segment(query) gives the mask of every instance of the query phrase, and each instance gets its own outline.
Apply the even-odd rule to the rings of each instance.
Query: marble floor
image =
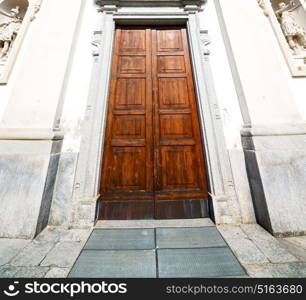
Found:
[[[138,228],[95,229],[91,235],[70,273],[69,277],[83,277],[126,278],[186,278],[221,277],[246,276],[246,273],[216,228],[212,226],[205,227],[175,227],[153,228],[144,229]]]
[[[33,240],[0,238],[0,278],[42,278],[87,277],[97,276],[108,277],[237,277],[295,277],[306,278],[306,236],[279,238],[274,237],[257,224],[227,225],[216,226],[208,219],[199,219],[195,220],[139,221],[106,221],[98,222],[95,228],[83,229],[67,229],[55,227],[48,227]]]

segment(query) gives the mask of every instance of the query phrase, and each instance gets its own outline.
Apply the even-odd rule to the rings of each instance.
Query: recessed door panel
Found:
[[[145,180],[146,172],[145,168],[146,158],[145,147],[112,147],[110,155],[112,159],[111,163],[112,167],[109,174],[108,179],[109,180],[108,184],[109,190],[119,191],[136,190],[146,190],[146,184]]]

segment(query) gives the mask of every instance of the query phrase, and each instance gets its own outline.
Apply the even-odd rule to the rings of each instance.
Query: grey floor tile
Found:
[[[83,244],[79,242],[60,242],[55,245],[55,246],[47,255],[40,265],[43,266],[59,267],[63,268],[68,267],[72,267],[74,263],[79,255],[83,247]]]
[[[200,227],[196,228],[156,228],[156,242],[158,248],[192,248],[215,247],[223,247],[227,246],[227,245],[218,231],[215,227]]]
[[[195,278],[218,277],[241,276],[246,275],[244,270],[230,250],[229,248],[204,248],[202,249],[158,249],[158,269],[160,278]]]
[[[46,273],[45,278],[66,278],[68,276],[70,269],[68,268],[63,268],[53,267]]]
[[[284,264],[270,264],[266,267],[272,275],[273,277],[280,278],[306,278],[306,263],[288,263]]]
[[[78,278],[80,277],[95,278],[152,278],[156,277],[156,265],[155,250],[106,250],[102,251],[96,250],[84,250],[79,257],[70,274],[69,275],[70,278]]]
[[[122,249],[126,250],[141,249],[155,249],[155,244],[154,229],[104,229],[95,229],[92,233],[88,241],[85,246],[85,249],[98,250],[102,249],[107,250],[111,250]]]
[[[30,240],[14,239],[9,239],[1,238],[0,241],[0,265],[4,265],[10,262],[12,258],[22,251],[22,249],[26,247],[30,242]]]
[[[50,269],[46,267],[23,267],[9,266],[5,266],[0,268],[0,278],[43,278],[48,271]]]

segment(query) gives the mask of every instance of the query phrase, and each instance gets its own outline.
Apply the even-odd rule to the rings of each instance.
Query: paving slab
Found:
[[[230,239],[246,239],[247,237],[247,236],[242,229],[241,229],[239,225],[218,225],[217,228],[222,235],[225,240]]]
[[[278,278],[306,278],[306,263],[287,263],[285,264],[268,264],[267,267],[268,271],[272,274],[273,277]]]
[[[88,229],[77,229],[63,230],[60,235],[60,241],[63,242],[73,241],[78,242],[86,243],[86,242],[90,235],[92,231],[92,229],[90,228]]]
[[[260,226],[256,224],[244,224],[240,226],[244,232],[245,232],[249,239],[253,241],[254,243],[269,260],[270,262],[275,263],[297,262],[299,259],[288,251],[278,240]]]
[[[49,242],[56,243],[60,241],[60,237],[61,231],[59,228],[51,227],[46,227],[35,239],[35,241],[44,242]]]
[[[273,277],[272,273],[268,270],[267,265],[268,264],[253,264],[251,265],[243,265],[247,272],[250,277],[255,278],[273,278]]]
[[[45,278],[66,278],[68,276],[70,269],[68,268],[63,268],[53,267],[46,273]]]
[[[156,240],[157,248],[192,248],[215,247],[226,247],[227,245],[222,237],[218,231],[215,227],[198,227],[194,228],[156,228]]]
[[[23,267],[9,266],[5,266],[0,268],[0,278],[43,278],[48,271],[50,269],[46,267]]]
[[[68,267],[72,267],[74,263],[79,255],[83,247],[83,243],[77,242],[60,242],[55,245],[55,246],[47,255],[41,263],[41,266],[46,266],[63,267],[61,268]]]
[[[15,277],[22,278],[43,278],[48,271],[50,269],[46,267],[17,267],[17,271],[15,275]]]
[[[30,240],[16,239],[10,239],[2,238],[4,239],[0,239],[0,266],[3,265],[8,264],[12,259],[14,257],[31,242]]]
[[[17,266],[38,266],[49,252],[55,245],[55,243],[49,242],[44,242],[36,241],[34,240],[17,255],[10,263],[10,265]]]
[[[9,266],[3,266],[1,267],[0,268],[0,278],[14,278],[18,270],[17,267]]]
[[[110,220],[106,220],[98,221],[95,228],[132,228],[150,228],[173,227],[199,227],[216,226],[209,218],[200,218],[198,219],[192,219],[158,220],[118,220],[114,221]]]
[[[86,251],[90,249],[93,250],[110,250],[123,249],[127,250],[142,249],[155,249],[155,238],[154,229],[95,229],[92,233],[85,246]]]
[[[67,242],[71,241],[82,242],[86,242],[91,232],[91,229],[69,229],[69,230],[53,227],[47,227],[46,229],[37,236],[35,240],[37,241],[50,242]]]
[[[158,249],[158,273],[160,278],[198,278],[217,277],[240,276],[246,275],[244,270],[229,248],[205,248],[201,249]]]
[[[306,240],[302,240],[303,241],[305,241],[305,244],[301,240],[297,238],[293,237],[294,238],[282,238],[278,239],[281,244],[291,253],[293,254],[302,261],[306,262],[306,244]]]
[[[91,278],[152,278],[156,277],[156,265],[155,250],[107,250],[103,251],[99,250],[83,250],[69,275],[70,278],[83,278],[81,277]]]
[[[261,264],[269,262],[268,258],[260,251],[253,241],[251,241],[239,226],[221,225],[223,226],[218,226],[218,229],[238,259],[242,264]]]

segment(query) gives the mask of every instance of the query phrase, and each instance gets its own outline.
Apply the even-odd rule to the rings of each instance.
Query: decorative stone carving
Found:
[[[268,16],[268,12],[266,8],[266,6],[264,0],[257,0],[258,3],[261,8],[262,8],[265,15]]]
[[[300,23],[299,25],[299,20],[295,16],[293,12],[298,7],[294,1],[290,1],[290,3],[288,4],[281,2],[278,4],[279,8],[275,13],[281,25],[281,27],[290,47],[296,55],[302,54],[303,51],[306,51],[306,31]]]
[[[35,20],[36,15],[39,11],[41,7],[42,0],[37,0],[39,1],[34,2],[33,7],[33,14],[31,18],[31,21]]]
[[[99,52],[101,44],[101,38],[102,32],[100,31],[95,31],[94,33],[92,43],[91,41],[92,47],[92,54],[94,57],[99,56],[100,53]]]
[[[0,0],[0,84],[6,84],[9,76],[14,64],[26,32],[30,22],[34,20],[36,14],[39,10],[41,6],[42,0]],[[17,2],[18,6],[15,6]]]
[[[264,10],[266,15],[268,16],[273,29],[276,35],[291,72],[293,76],[297,77],[306,76],[306,4],[305,0],[257,0],[260,7]]]
[[[202,44],[203,54],[206,55],[210,55],[210,50],[208,46],[211,44],[211,40],[207,30],[204,30],[200,32],[200,39]]]
[[[17,7],[11,9],[9,14],[4,11],[0,10],[0,14],[1,14],[6,17],[1,21],[0,22],[0,62],[6,60],[9,52],[16,37],[20,28],[22,21],[21,17],[19,16],[20,10],[19,6],[15,6]]]

